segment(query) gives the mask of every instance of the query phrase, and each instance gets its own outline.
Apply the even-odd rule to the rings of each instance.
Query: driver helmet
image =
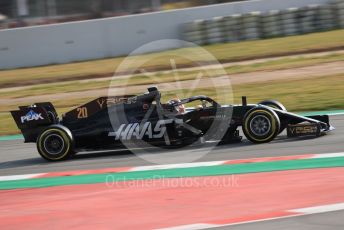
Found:
[[[198,105],[194,108],[197,110],[199,110],[203,108],[203,106],[202,105]]]
[[[185,113],[185,108],[184,104],[182,104],[174,106],[175,110],[179,113],[177,114],[181,114]],[[173,98],[175,99],[171,99],[168,103],[172,105],[176,104],[177,103],[181,102],[181,100],[177,98]]]

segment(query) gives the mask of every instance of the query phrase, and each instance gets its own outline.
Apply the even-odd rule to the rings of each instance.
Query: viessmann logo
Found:
[[[30,121],[37,120],[35,121],[40,120],[44,120],[44,119],[41,114],[42,113],[37,114],[39,113],[36,113],[32,110],[30,110],[25,116],[21,116],[21,123],[24,123]]]

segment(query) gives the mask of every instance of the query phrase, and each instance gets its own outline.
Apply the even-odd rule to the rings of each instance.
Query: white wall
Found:
[[[155,40],[181,38],[180,30],[181,24],[197,19],[208,19],[217,16],[223,16],[238,13],[245,13],[253,11],[264,11],[276,9],[283,9],[291,7],[300,7],[312,4],[323,4],[329,2],[329,0],[253,0],[244,2],[230,3],[185,9],[136,15],[69,23],[4,30],[0,31],[0,69],[23,67],[35,66],[103,58],[129,54],[129,53],[142,45]],[[173,47],[164,47],[165,50]]]

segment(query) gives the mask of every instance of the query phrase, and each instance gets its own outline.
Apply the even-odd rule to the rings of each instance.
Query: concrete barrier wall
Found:
[[[155,40],[164,39],[183,39],[182,27],[185,23],[200,19],[207,20],[219,16],[223,16],[237,14],[244,14],[255,11],[266,12],[270,10],[281,10],[293,7],[302,7],[312,4],[324,4],[330,2],[328,0],[254,0],[248,1],[199,7],[177,10],[111,18],[34,27],[4,30],[0,31],[0,69],[35,66],[103,58],[126,55],[142,45]],[[195,30],[195,36],[202,39],[196,42],[200,44],[204,43],[202,36],[208,31],[216,34],[211,38],[212,42],[229,41],[232,39],[240,40],[245,36],[254,40],[258,35],[258,30],[252,25],[256,22],[249,21],[255,19],[249,19],[245,23],[245,30],[244,34],[236,29],[232,31],[219,29],[212,29],[214,24],[224,22],[215,18],[212,22],[208,23],[200,21],[199,23],[200,29]],[[158,47],[148,51],[153,51],[179,47],[180,44],[170,44],[170,46]],[[241,26],[242,22],[235,22],[235,17],[234,22],[226,21],[228,27],[232,28],[230,24],[235,23]],[[229,35],[231,33],[236,34],[236,37]]]

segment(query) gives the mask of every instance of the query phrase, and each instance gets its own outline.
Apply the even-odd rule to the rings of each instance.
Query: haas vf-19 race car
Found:
[[[12,115],[26,142],[35,142],[39,153],[45,160],[56,161],[66,159],[79,151],[83,151],[127,148],[134,143],[139,143],[134,146],[152,146],[175,147],[189,145],[199,140],[206,142],[210,140],[221,143],[236,142],[242,140],[238,128],[241,127],[246,138],[250,141],[257,144],[270,142],[286,128],[288,137],[309,136],[321,136],[334,128],[329,123],[328,115],[310,116],[301,116],[288,112],[282,104],[276,101],[269,100],[256,104],[247,104],[246,97],[242,97],[242,105],[221,105],[207,96],[196,96],[179,100],[171,100],[166,103],[160,103],[161,95],[157,87],[150,87],[147,92],[141,95],[134,95],[103,97],[93,100],[66,113],[59,118],[52,104],[48,102],[34,104],[30,106],[20,106],[19,110],[11,111]]]

